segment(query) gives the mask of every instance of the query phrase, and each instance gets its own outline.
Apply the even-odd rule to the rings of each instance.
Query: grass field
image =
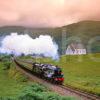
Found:
[[[10,61],[9,60],[5,58],[3,58],[7,60],[1,61],[0,62],[0,100],[77,100],[73,97],[64,97],[57,94],[48,90],[47,87],[45,87],[42,85],[36,83],[32,81],[29,81],[28,78],[16,70],[15,66],[16,65],[12,62],[11,61],[10,68],[8,67],[9,63],[6,61]]]
[[[11,77],[8,77],[8,72],[5,70],[3,70],[4,66],[4,64],[2,63],[0,63],[0,96],[13,96],[17,95],[20,91],[20,90],[24,89],[22,88],[26,86],[26,84],[24,83],[20,83],[19,81],[19,83],[15,80],[11,79]]]
[[[82,57],[74,56],[63,56],[61,63],[58,64],[63,68],[63,71],[65,76],[65,80],[64,84],[68,84],[77,88],[78,88],[88,91],[95,93],[99,95],[100,95],[100,59],[99,61],[95,61],[91,59],[90,60],[90,55],[86,55],[88,56],[80,56]],[[96,56],[96,58],[100,58],[100,54],[97,54],[93,56]]]
[[[99,53],[97,54],[92,54],[77,56],[62,56],[59,61],[54,61],[48,58],[44,58],[43,60],[43,58],[33,59],[34,62],[35,61],[45,63],[51,63],[57,65],[59,65],[61,68],[62,66],[62,68],[64,75],[65,80],[64,83],[66,85],[70,85],[76,88],[77,88],[87,91],[94,93],[98,95],[100,95],[100,55]],[[27,57],[23,59],[32,60],[32,59],[29,58]]]

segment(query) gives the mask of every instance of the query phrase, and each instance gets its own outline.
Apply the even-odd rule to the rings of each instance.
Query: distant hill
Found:
[[[82,42],[85,46],[86,48],[87,46],[89,41],[96,37],[100,37],[100,21],[84,21],[76,23],[70,25],[64,26],[63,26],[66,30],[67,33],[67,37],[76,36],[80,38]],[[92,52],[100,52],[100,40],[96,41],[95,42],[94,44],[93,42],[92,48],[91,46]]]
[[[65,27],[67,31],[69,36],[80,36],[78,37],[82,38],[83,42],[86,42],[87,44],[88,39],[89,39],[95,36],[100,36],[100,21],[81,21],[83,22],[75,23],[67,26],[63,26]]]
[[[61,53],[63,47],[62,46],[62,40],[61,36],[62,38],[62,33],[63,29],[66,30],[66,38],[68,39],[70,37],[75,36],[80,38],[82,42],[85,46],[87,49],[88,41],[91,39],[97,36],[100,36],[100,21],[82,21],[77,23],[76,23],[61,27],[53,28],[33,28],[18,26],[10,26],[0,27],[0,34],[1,36],[4,35],[10,34],[12,32],[18,32],[19,34],[23,34],[21,33],[26,34],[27,32],[30,36],[34,38],[40,35],[41,34],[45,35],[46,34],[51,35],[57,43],[59,46],[59,52]],[[100,52],[100,40],[96,41],[98,42],[93,43],[92,48],[92,52]],[[66,42],[65,40],[65,45],[68,45],[69,42]],[[74,41],[69,41],[72,42],[76,42]]]

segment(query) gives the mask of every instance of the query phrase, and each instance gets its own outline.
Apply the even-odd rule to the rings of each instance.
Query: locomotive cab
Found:
[[[62,84],[64,80],[61,68],[59,68],[57,67],[54,71],[54,76],[53,74],[54,82],[58,84]]]

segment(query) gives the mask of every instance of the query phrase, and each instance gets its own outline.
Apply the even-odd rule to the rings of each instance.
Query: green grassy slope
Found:
[[[100,54],[96,54],[96,56],[94,53],[94,56],[98,57],[99,61],[99,62],[93,61],[95,60],[89,59],[91,58],[90,55],[78,57],[79,56],[63,56],[62,59],[63,59],[59,65],[63,68],[63,71],[65,76],[65,80],[64,84],[68,84],[77,88],[78,88],[88,91],[95,93],[98,93],[96,94],[100,95],[100,60],[99,57],[100,59]]]
[[[80,38],[82,42],[85,46],[86,47],[89,41],[95,37],[99,37],[100,35],[100,21],[81,21],[83,22],[76,23],[66,26],[63,27],[65,28],[67,33],[67,37],[76,36]],[[95,41],[94,45],[92,47],[96,48],[95,47],[95,46],[98,47],[96,44],[99,43],[100,44],[100,39],[99,41]],[[99,46],[100,49],[100,45]]]
[[[18,94],[20,91],[21,90],[25,87],[23,86],[27,86],[23,83],[19,83],[21,82],[18,83],[16,80],[12,79],[10,78],[12,77],[8,77],[8,72],[4,70],[3,71],[4,65],[4,64],[0,62],[0,97],[11,96],[13,96],[18,95]]]
[[[9,64],[6,62],[10,60],[7,59],[10,57],[6,58],[2,56],[3,59],[1,60],[0,58],[0,100],[53,100],[51,99],[58,100],[77,100],[73,97],[69,97],[61,96],[51,91],[48,91],[50,90],[46,87],[35,82],[29,81],[28,78],[18,71],[17,71],[15,67],[16,65],[13,63],[11,63],[10,68],[7,66],[5,66]],[[1,54],[0,57],[1,59]]]
[[[89,53],[89,55],[73,56],[62,56],[60,59],[60,61],[54,61],[48,58],[43,58],[45,59],[41,58],[32,60],[34,61],[36,60],[38,62],[44,63],[48,63],[52,64],[51,63],[55,65],[59,65],[62,69],[64,74],[65,81],[64,82],[65,85],[70,85],[76,88],[77,88],[87,91],[98,94],[99,96],[100,94],[100,54],[94,54],[90,55]],[[29,58],[26,59],[29,60]]]

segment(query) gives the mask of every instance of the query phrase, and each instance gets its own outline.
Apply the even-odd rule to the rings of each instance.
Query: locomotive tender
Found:
[[[34,73],[42,78],[43,78],[53,83],[60,84],[62,84],[64,80],[61,68],[60,67],[49,64],[33,63],[32,72],[34,72]]]

